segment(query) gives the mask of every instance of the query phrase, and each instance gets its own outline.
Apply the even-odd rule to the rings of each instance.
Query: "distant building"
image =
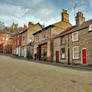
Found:
[[[0,30],[0,52],[4,53],[8,53],[6,51],[6,45],[8,44],[8,40],[9,40],[11,36],[9,32],[9,28],[5,28],[2,30]]]
[[[1,48],[0,52],[5,53],[11,54],[12,52],[12,40],[13,40],[12,36],[18,33],[18,25],[13,23],[11,27],[5,27],[5,28],[0,30],[0,44]]]
[[[22,39],[21,32],[23,32],[26,28],[27,30],[27,26],[25,24],[23,28],[21,27],[17,28],[16,33],[15,33],[11,36],[13,37],[12,41],[13,39],[12,48],[12,54],[14,55],[21,56],[22,55],[21,50],[22,50],[21,47],[21,43]]]

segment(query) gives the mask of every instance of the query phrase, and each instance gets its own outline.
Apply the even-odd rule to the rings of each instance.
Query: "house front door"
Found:
[[[86,50],[87,49],[82,49],[82,64],[86,64],[87,62]]]
[[[56,51],[56,62],[59,63],[59,51]]]

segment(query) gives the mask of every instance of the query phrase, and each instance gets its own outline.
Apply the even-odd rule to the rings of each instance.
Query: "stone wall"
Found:
[[[82,61],[81,60],[82,56],[81,58],[81,50],[84,48],[86,48],[87,52],[87,64],[88,64],[92,63],[92,32],[87,31],[90,29],[87,28],[85,29],[81,29],[83,30],[78,31],[78,41],[74,42],[72,40],[72,33],[69,34],[62,37],[65,39],[66,43],[64,44],[65,45],[61,44],[61,37],[54,39],[53,44],[53,60],[56,61],[56,51],[59,51],[59,57],[59,61],[64,63],[68,63],[68,48],[69,46],[69,50],[70,60],[69,59],[70,63],[82,64],[81,63]],[[79,46],[79,59],[75,60],[77,59],[73,59],[73,47],[75,46]],[[66,59],[65,60],[61,60],[61,54],[60,53],[61,53],[60,49],[64,47],[65,49],[66,55]]]

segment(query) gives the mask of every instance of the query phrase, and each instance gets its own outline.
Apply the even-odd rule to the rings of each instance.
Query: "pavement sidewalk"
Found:
[[[92,65],[83,65],[77,64],[79,65],[73,64],[61,63],[62,62],[58,63],[54,62],[42,61],[31,59],[27,60],[29,59],[19,56],[12,55],[6,54],[0,54],[0,55],[9,56],[12,58],[17,59],[25,60],[29,62],[41,63],[42,64],[52,65],[60,67],[64,67],[73,69],[82,70],[88,70],[92,71]]]

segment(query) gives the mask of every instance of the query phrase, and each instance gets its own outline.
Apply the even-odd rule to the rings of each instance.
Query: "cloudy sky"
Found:
[[[45,26],[59,21],[61,20],[61,15],[62,9],[68,9],[68,13],[70,14],[70,21],[73,25],[75,24],[74,15],[74,6],[75,8],[75,12],[80,11],[84,12],[84,16],[86,17],[86,20],[91,19],[92,19],[92,0],[0,0],[0,21],[4,22],[6,26],[10,26],[13,22],[19,24],[19,26],[23,26],[25,24],[27,25],[29,21],[32,22],[36,23],[38,22],[45,25]]]

